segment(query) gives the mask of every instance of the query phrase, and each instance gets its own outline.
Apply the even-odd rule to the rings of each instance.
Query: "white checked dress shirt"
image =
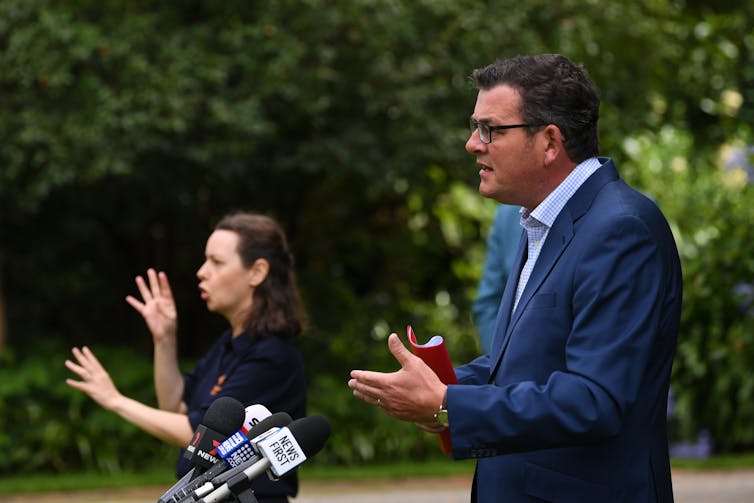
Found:
[[[515,311],[522,293],[526,285],[550,229],[561,210],[578,189],[601,165],[598,158],[594,157],[588,159],[577,165],[561,184],[546,197],[537,207],[530,211],[522,207],[520,223],[527,233],[527,258],[519,277],[513,311]]]

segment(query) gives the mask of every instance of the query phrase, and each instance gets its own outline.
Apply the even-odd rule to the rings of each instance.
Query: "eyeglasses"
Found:
[[[504,125],[491,126],[485,123],[479,122],[473,119],[470,119],[470,129],[472,134],[476,131],[478,131],[480,140],[483,143],[488,144],[492,143],[492,133],[497,130],[502,130],[529,127],[543,127],[543,125],[522,124]]]

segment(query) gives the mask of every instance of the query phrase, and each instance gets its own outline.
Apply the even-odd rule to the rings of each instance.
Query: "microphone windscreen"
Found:
[[[272,414],[255,425],[252,428],[247,434],[247,437],[251,439],[272,429],[270,428],[287,426],[292,420],[291,416],[285,412],[277,412]]]
[[[331,431],[331,427],[329,422],[324,416],[318,415],[311,415],[293,421],[287,426],[303,451],[308,458],[319,452],[323,447],[330,435]]]
[[[245,410],[243,404],[239,401],[231,397],[226,396],[222,396],[213,401],[208,408],[202,421],[203,425],[227,437],[231,435],[241,427],[245,418]]]

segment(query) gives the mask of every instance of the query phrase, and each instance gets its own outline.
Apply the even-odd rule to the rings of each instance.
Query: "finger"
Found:
[[[383,404],[380,403],[380,398],[371,394],[366,393],[362,392],[357,389],[353,389],[353,394],[355,397],[360,399],[370,404],[379,406]]]
[[[137,276],[135,279],[136,284],[142,298],[145,303],[150,301],[153,297],[150,291],[147,287],[145,280],[142,276]]]
[[[161,297],[160,287],[156,272],[153,268],[149,268],[147,272],[148,277],[149,281],[149,285],[153,296],[156,297]]]
[[[130,304],[135,310],[141,314],[143,314],[143,311],[145,307],[145,304],[141,302],[137,299],[134,297],[129,295],[125,297],[126,302]]]
[[[104,368],[99,361],[92,351],[85,345],[82,350],[88,361],[87,370],[91,373],[98,371],[104,371]]]
[[[70,386],[72,382],[76,384],[75,388],[84,390],[83,389],[84,384],[92,379],[92,373],[82,366],[72,361],[67,359],[65,362],[65,366],[72,372],[76,374],[80,381],[78,381],[72,378],[67,378],[66,381]]]
[[[417,358],[403,345],[396,333],[391,333],[388,339],[388,346],[390,351],[402,367],[405,367],[413,358]]]
[[[158,276],[159,278],[160,288],[162,296],[168,299],[172,300],[173,298],[172,290],[169,283],[166,273],[161,271]]]
[[[353,389],[353,394],[355,397],[365,401],[369,402],[373,399],[372,397],[361,392],[357,389]]]
[[[366,373],[364,372],[357,374],[355,370],[352,374],[352,378],[348,382],[348,386],[353,389],[357,389],[365,392],[368,388],[374,388],[368,381],[365,377],[356,377]]]
[[[357,394],[364,395],[371,395],[375,393],[375,390],[369,386],[364,382],[357,379],[349,379],[348,385],[354,392],[354,394],[359,393]]]
[[[380,372],[361,370],[353,370],[350,375],[352,379],[349,382],[349,386],[353,383],[355,387],[362,389],[368,388],[373,389],[380,389],[383,387],[384,377],[386,374]]]
[[[73,388],[77,389],[81,391],[85,391],[85,382],[69,378],[66,378],[65,383],[69,386]]]
[[[67,359],[65,361],[65,365],[68,369],[76,374],[80,377],[82,377],[86,374],[86,370],[81,366]]]
[[[378,398],[382,395],[382,389],[378,387],[372,386],[357,378],[353,378],[348,381],[348,386],[352,389],[355,396],[371,403],[377,403]],[[352,376],[356,372],[360,371],[353,371]]]
[[[76,359],[79,365],[83,368],[83,367],[86,363],[87,358],[86,357],[78,347],[73,347],[72,349],[72,353],[73,355]]]
[[[78,366],[82,369],[84,373],[91,374],[94,369],[94,366],[92,360],[93,355],[85,346],[80,349],[77,347],[72,348],[72,352],[77,361]],[[93,360],[96,361],[96,358]]]

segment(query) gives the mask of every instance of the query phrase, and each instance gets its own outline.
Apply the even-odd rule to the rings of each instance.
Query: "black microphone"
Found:
[[[250,481],[266,472],[273,479],[279,478],[290,472],[307,459],[321,450],[331,433],[331,427],[327,419],[320,415],[313,415],[292,421],[288,427],[273,428],[252,440],[252,444],[259,454],[252,456],[252,458],[211,482],[213,490],[207,495],[208,485],[197,490],[197,495],[207,494],[200,499],[198,503],[213,503],[222,501],[234,493],[236,487],[247,488]],[[222,481],[221,485],[217,486]]]
[[[226,459],[221,459],[202,474],[193,478],[185,477],[163,494],[157,503],[176,503],[191,498],[192,502],[196,491],[201,487],[211,482],[222,474],[231,469],[231,464]],[[252,449],[243,448],[244,444],[250,444],[249,440],[254,438],[273,428],[277,428],[288,425],[292,420],[290,415],[284,412],[278,412],[263,419],[252,426],[248,433],[244,436],[246,440],[238,443],[234,440],[230,441],[236,444],[234,464],[239,464],[252,458],[257,454]],[[221,445],[236,437],[246,426],[225,440]],[[239,451],[245,453],[245,459],[238,455]],[[215,487],[211,485],[207,493]],[[217,482],[218,486],[223,482]]]
[[[201,472],[215,464],[219,459],[216,448],[223,441],[230,436],[243,425],[245,417],[245,410],[242,403],[232,397],[224,396],[218,398],[210,404],[201,423],[197,428],[191,441],[184,453],[184,458],[188,459]],[[197,470],[193,470],[195,475]]]

